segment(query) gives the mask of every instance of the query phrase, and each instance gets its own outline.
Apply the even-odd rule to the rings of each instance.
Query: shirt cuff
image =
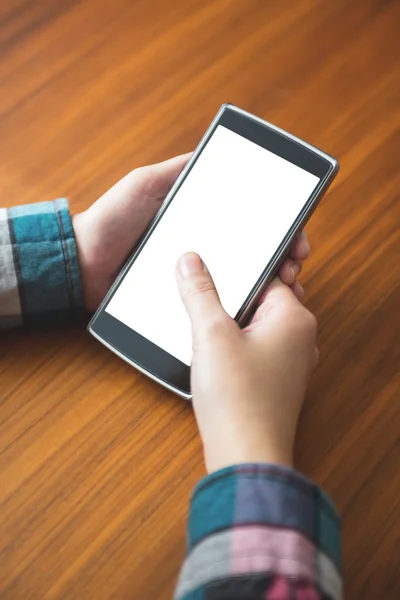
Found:
[[[81,286],[77,249],[67,200],[59,199],[52,202],[47,202],[5,209],[0,209],[0,328],[3,329],[21,324],[33,325],[63,320],[79,313],[83,313],[83,298]]]
[[[323,598],[339,600],[342,596],[340,523],[338,515],[332,502],[320,488],[295,471],[278,466],[262,464],[246,464],[223,469],[203,479],[195,489],[192,497],[188,536],[188,553],[181,574],[176,593],[177,598],[202,598],[202,593],[212,587],[210,598],[229,597],[229,593],[235,597],[291,598],[295,590],[303,590],[304,597]],[[237,595],[240,585],[244,585],[249,595]]]

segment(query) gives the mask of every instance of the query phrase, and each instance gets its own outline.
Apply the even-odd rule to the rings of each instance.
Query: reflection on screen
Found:
[[[178,292],[175,279],[175,268],[178,257],[186,251],[198,252],[211,272],[225,310],[234,317],[319,181],[317,177],[222,126],[218,126],[199,158],[160,221],[156,229],[125,277],[106,309],[108,313],[184,363],[190,365],[192,353],[190,324]]]

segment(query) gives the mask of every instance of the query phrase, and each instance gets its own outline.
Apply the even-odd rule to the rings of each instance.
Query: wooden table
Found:
[[[0,9],[0,199],[3,206],[67,196],[74,212],[84,209],[129,169],[193,149],[221,103],[230,101],[318,145],[341,160],[341,174],[308,227],[313,253],[301,277],[306,289],[306,304],[319,316],[321,361],[308,394],[298,438],[298,468],[327,488],[343,514],[346,598],[359,600],[400,598],[399,558],[400,554],[400,375],[400,200],[399,2],[385,0],[135,0],[2,0]],[[34,331],[14,331],[0,336],[0,593],[2,600],[170,598],[185,546],[185,525],[191,488],[204,472],[201,448],[190,406],[153,384],[90,338],[81,322],[73,326]]]

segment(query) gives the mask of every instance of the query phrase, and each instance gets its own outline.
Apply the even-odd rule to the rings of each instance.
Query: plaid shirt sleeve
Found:
[[[63,198],[52,202],[47,202],[0,210],[0,330],[22,324],[32,325],[63,319],[82,311],[83,305],[77,250],[67,201]]]
[[[331,501],[322,490],[295,471],[267,464],[247,464],[230,467],[212,474],[199,483],[192,496],[189,524],[187,557],[182,569],[175,596],[177,600],[339,600],[342,596],[340,528],[339,518]]]

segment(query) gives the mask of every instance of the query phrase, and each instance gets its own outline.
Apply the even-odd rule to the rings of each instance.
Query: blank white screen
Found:
[[[218,126],[197,161],[159,222],[156,228],[117,290],[106,309],[108,313],[184,363],[190,366],[192,353],[190,324],[178,292],[175,277],[175,268],[179,256],[188,251],[195,251],[202,257],[212,275],[225,310],[234,317],[275,252],[319,181],[317,177],[222,126]]]

